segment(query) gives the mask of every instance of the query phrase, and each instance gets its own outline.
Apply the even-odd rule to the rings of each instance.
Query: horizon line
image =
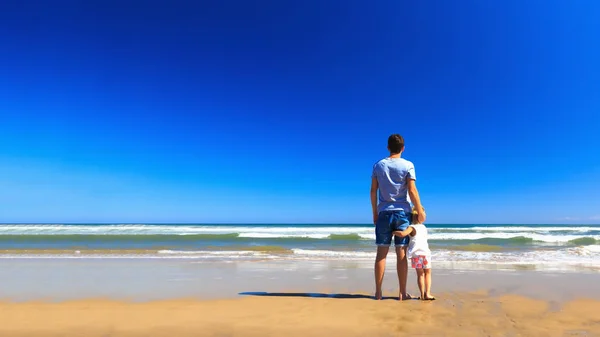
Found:
[[[351,223],[329,222],[282,222],[280,223],[274,222],[193,222],[0,222],[0,225],[206,225],[210,226],[219,225],[253,225],[257,226],[264,225],[344,225],[369,226],[374,226],[373,224],[367,223]],[[435,226],[440,225],[488,225],[511,226],[525,225],[548,226],[564,225],[569,226],[576,226],[580,225],[593,226],[600,226],[600,223],[484,223],[426,223],[426,225],[431,225]]]

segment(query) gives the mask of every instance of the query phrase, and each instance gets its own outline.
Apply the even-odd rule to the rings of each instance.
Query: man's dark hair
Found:
[[[388,139],[388,147],[391,154],[397,154],[401,152],[404,148],[404,140],[402,136],[398,134],[392,134]]]

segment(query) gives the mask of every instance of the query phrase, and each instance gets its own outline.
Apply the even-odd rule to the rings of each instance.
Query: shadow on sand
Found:
[[[302,292],[298,293],[284,292],[272,292],[274,293],[266,292],[240,292],[239,295],[248,296],[260,296],[283,297],[300,297],[323,298],[348,299],[370,299],[375,300],[374,296],[365,295],[361,294],[337,294],[315,293],[306,293]],[[398,297],[383,297],[383,300],[398,300]]]

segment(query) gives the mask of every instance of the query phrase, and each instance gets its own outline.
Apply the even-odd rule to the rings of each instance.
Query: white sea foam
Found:
[[[311,249],[292,249],[293,254],[286,253],[251,251],[216,251],[204,250],[192,251],[162,250],[153,253],[131,254],[79,254],[75,253],[55,254],[0,254],[0,259],[8,258],[13,259],[134,259],[182,259],[203,262],[211,262],[226,263],[246,261],[303,261],[307,262],[332,261],[358,262],[371,264],[375,257],[375,251],[344,251]],[[529,265],[536,269],[561,270],[577,268],[584,268],[600,271],[600,245],[582,246],[556,250],[547,250],[492,252],[455,251],[442,249],[432,251],[432,262],[435,266],[451,268],[461,268],[474,265],[486,265],[488,269],[504,266],[512,266]],[[394,253],[390,251],[388,263],[393,263],[395,259]]]
[[[428,234],[429,240],[470,240],[493,239],[509,239],[519,237],[529,238],[535,241],[550,243],[565,243],[572,240],[578,239],[584,237],[580,235],[546,234],[513,231],[509,232],[501,232],[479,233],[445,233],[433,232]],[[597,240],[600,239],[600,236],[590,236]]]
[[[340,251],[318,250],[294,249],[292,249],[295,255],[300,256],[314,257],[331,258],[329,257],[338,258],[374,258],[376,254],[371,252],[349,251]]]
[[[600,255],[600,245],[592,245],[588,246],[582,247],[586,250],[591,253],[599,253]]]
[[[275,233],[268,233],[243,233],[239,234],[239,237],[244,238],[302,238],[323,239],[328,238],[331,234],[300,233],[289,234]]]
[[[494,226],[456,227],[438,227],[430,229],[433,231],[470,231],[493,232],[510,232],[514,231],[523,232],[545,232],[562,231],[581,232],[596,231],[600,230],[600,227],[582,226],[566,226],[544,227],[540,227],[520,226],[517,225],[513,226]]]
[[[342,227],[320,226],[296,226],[290,225],[289,227],[273,226],[230,226],[208,225],[0,225],[0,235],[33,235],[37,234],[46,235],[100,234],[127,235],[134,235],[138,234],[149,235],[158,235],[162,234],[171,235],[210,234],[221,234],[238,233],[243,235],[261,233],[270,235],[305,236],[319,234],[323,234],[325,237],[331,234],[351,234],[368,233],[374,230],[368,227]]]
[[[332,235],[343,235],[354,234],[364,240],[375,240],[374,228],[370,226],[293,226],[272,226],[264,225],[256,226],[230,225],[226,226],[216,225],[145,225],[139,224],[123,225],[9,225],[0,225],[0,235],[184,235],[207,234],[236,234],[241,238],[272,239],[285,238],[297,238],[328,239]],[[493,239],[509,239],[517,237],[525,237],[539,242],[552,243],[563,243],[584,237],[591,237],[600,241],[600,227],[586,226],[557,226],[553,227],[509,226],[485,227],[480,226],[476,227],[464,228],[459,227],[429,228],[430,240],[470,240]]]
[[[81,254],[75,250],[71,253],[52,254],[36,253],[14,254],[0,254],[0,259],[54,259],[58,258],[69,259],[185,259],[210,260],[224,262],[228,261],[245,260],[281,259],[282,255],[276,255],[264,252],[250,251],[187,251],[165,250],[161,250],[157,252],[109,254],[96,253],[88,254]]]
[[[160,254],[171,255],[176,255],[180,256],[184,255],[207,256],[223,256],[227,257],[236,256],[263,256],[268,254],[258,251],[205,251],[188,251],[166,250],[160,250],[156,253]]]
[[[432,252],[432,263],[437,266],[450,268],[457,267],[465,268],[474,265],[487,265],[487,268],[515,268],[513,266],[528,265],[541,270],[566,270],[577,268],[600,270],[600,246],[590,246],[586,247],[580,247],[563,250],[549,251],[505,252],[479,252],[438,250]],[[375,252],[346,252],[311,250],[293,250],[297,258],[307,260],[316,260],[320,259],[333,260],[355,261],[372,262],[375,257]],[[394,253],[389,253],[388,263],[395,261]],[[591,249],[587,247],[596,247]]]
[[[583,256],[598,256],[600,259],[600,245],[591,245],[587,246],[584,246],[572,248],[571,251]]]

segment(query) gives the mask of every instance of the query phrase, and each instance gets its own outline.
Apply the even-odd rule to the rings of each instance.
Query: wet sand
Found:
[[[224,263],[219,262],[201,263],[194,260],[132,259],[48,259],[0,259],[0,301],[58,301],[94,298],[134,301],[166,300],[176,298],[203,299],[236,299],[241,292],[323,292],[332,294],[373,293],[373,262],[364,263],[337,261],[279,261]],[[510,270],[492,270],[470,265],[469,269],[433,269],[433,291],[446,293],[484,291],[494,296],[514,294],[538,299],[561,302],[583,297],[600,300],[600,272],[552,272],[518,268]],[[394,262],[391,258],[384,279],[383,290],[394,294],[398,287]],[[409,269],[408,290],[415,295],[418,291],[414,271]]]

